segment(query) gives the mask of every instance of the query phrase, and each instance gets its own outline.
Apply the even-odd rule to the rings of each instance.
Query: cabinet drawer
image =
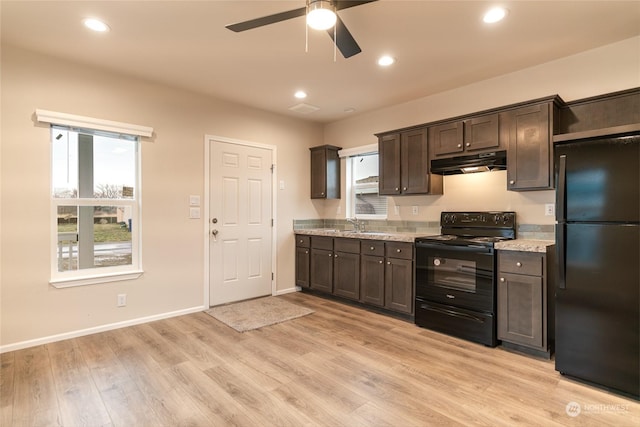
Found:
[[[413,260],[413,250],[414,246],[412,243],[396,242],[385,242],[385,257]]]
[[[331,237],[319,236],[311,236],[311,247],[315,249],[322,249],[332,251],[333,249],[333,238]]]
[[[336,238],[334,241],[334,248],[335,252],[342,252],[358,254],[360,253],[360,240],[356,239],[346,238]]]
[[[526,252],[506,251],[500,251],[498,257],[498,268],[499,272],[539,276],[543,275],[543,254]]]
[[[296,246],[299,247],[310,247],[310,236],[304,235],[297,235],[295,236],[296,242]]]
[[[366,255],[384,256],[385,252],[384,241],[365,240],[361,240],[361,254]]]

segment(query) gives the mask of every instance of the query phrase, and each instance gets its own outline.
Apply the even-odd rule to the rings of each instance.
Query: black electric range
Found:
[[[496,331],[496,260],[494,246],[495,242],[514,239],[516,234],[516,212],[493,212],[442,212],[441,217],[441,235],[420,237],[416,239],[416,282],[415,321],[417,325],[490,346],[497,346]]]

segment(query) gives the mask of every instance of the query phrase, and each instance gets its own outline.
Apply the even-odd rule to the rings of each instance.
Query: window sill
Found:
[[[102,275],[96,275],[52,280],[48,283],[54,287],[59,289],[72,287],[92,285],[104,283],[138,279],[143,273],[142,269],[137,271],[132,271],[120,273],[113,273]]]

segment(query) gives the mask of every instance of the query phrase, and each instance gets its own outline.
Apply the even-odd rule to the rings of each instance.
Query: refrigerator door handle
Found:
[[[556,242],[557,246],[556,250],[557,264],[557,289],[566,289],[566,233],[567,225],[564,223],[559,223],[556,227]]]
[[[566,219],[566,164],[567,158],[566,154],[564,154],[559,156],[559,166],[557,187],[556,198],[556,208],[557,216],[556,218],[558,222],[564,222]]]

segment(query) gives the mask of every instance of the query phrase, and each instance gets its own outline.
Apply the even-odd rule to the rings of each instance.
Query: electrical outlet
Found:
[[[395,215],[400,215],[400,206],[396,206],[398,205],[394,206],[394,209]]]
[[[412,214],[414,215],[418,215],[419,211],[419,207],[417,206],[412,206]]]
[[[545,216],[554,216],[555,214],[555,205],[553,204],[545,204]]]
[[[118,294],[117,297],[117,305],[118,307],[122,307],[126,306],[126,304],[127,294]]]

